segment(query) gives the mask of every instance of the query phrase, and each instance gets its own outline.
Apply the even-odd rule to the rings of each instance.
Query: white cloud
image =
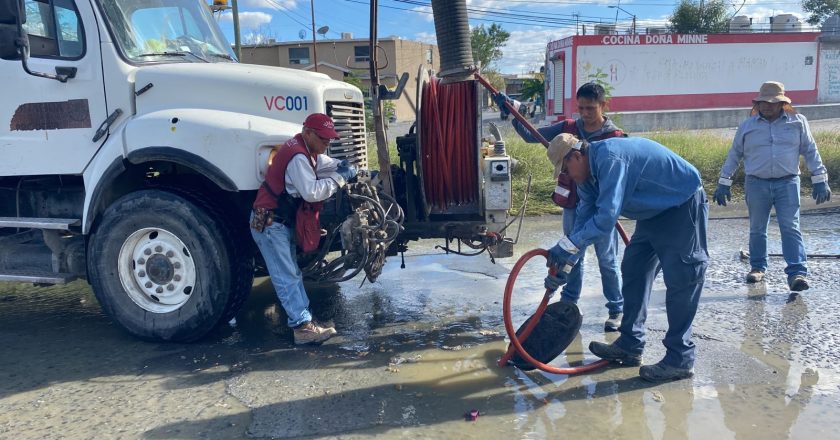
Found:
[[[295,9],[297,6],[297,0],[241,0],[240,8],[276,9]]]
[[[240,27],[244,29],[255,29],[272,21],[272,15],[262,12],[240,12],[239,15]],[[232,13],[226,11],[220,18],[222,22],[232,23]]]
[[[429,44],[437,44],[437,38],[435,33],[425,32],[420,32],[415,34],[414,40]]]
[[[544,64],[545,53],[548,42],[564,38],[574,33],[574,26],[561,29],[546,29],[538,28],[522,31],[510,31],[510,36],[506,45],[502,47],[503,57],[497,64],[500,71],[504,73],[519,73],[537,70]]]

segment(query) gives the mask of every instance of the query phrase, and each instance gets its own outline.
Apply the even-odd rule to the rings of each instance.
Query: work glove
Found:
[[[826,180],[818,183],[813,184],[812,191],[812,196],[818,205],[826,202],[830,201],[831,195],[831,191]]]
[[[346,160],[342,160],[339,164],[336,170],[336,172],[343,177],[345,181],[349,181],[354,178],[357,174],[357,170],[355,166],[351,164]]]
[[[721,177],[719,181],[718,186],[715,192],[713,197],[716,203],[720,206],[727,206],[727,201],[731,200],[731,186],[732,180]]]
[[[513,100],[504,93],[499,91],[494,97],[494,101],[498,106],[500,110],[500,117],[503,119],[507,117],[510,113],[505,104],[508,103],[515,107],[516,107],[516,101]]]
[[[549,254],[547,260],[547,267],[556,270],[556,274],[549,274],[545,279],[544,285],[548,289],[555,292],[558,288],[566,283],[568,275],[572,267],[577,263],[579,250],[567,237],[563,237],[558,243],[549,250]]]
[[[560,287],[566,284],[567,282],[568,273],[561,270],[555,275],[550,274],[545,278],[544,283],[544,287],[551,292],[557,291]]]

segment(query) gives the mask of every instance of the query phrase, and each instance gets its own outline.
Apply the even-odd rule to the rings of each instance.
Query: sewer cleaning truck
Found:
[[[299,132],[306,116],[317,111],[332,116],[341,138],[332,142],[328,153],[364,168],[368,165],[363,93],[358,88],[322,74],[285,68],[240,64],[204,1],[198,0],[6,0],[0,3],[0,178],[0,281],[27,282],[47,286],[82,279],[88,281],[105,312],[129,333],[148,340],[193,341],[234,317],[250,292],[254,276],[266,273],[247,226],[250,208],[275,148]],[[423,238],[443,238],[449,251],[460,253],[460,244],[495,257],[511,256],[513,240],[505,237],[510,206],[510,161],[502,145],[483,149],[477,82],[470,78],[471,57],[464,2],[440,2],[435,11],[450,16],[447,32],[458,37],[439,37],[442,52],[454,53],[455,64],[442,66],[441,73],[419,71],[418,120],[411,134],[397,139],[401,163],[392,165],[379,154],[382,169],[349,186],[324,208],[322,224],[326,232],[318,252],[301,256],[300,265],[308,280],[339,282],[361,271],[373,282],[388,256],[404,250],[408,242]],[[376,98],[387,99],[388,91],[375,89]]]

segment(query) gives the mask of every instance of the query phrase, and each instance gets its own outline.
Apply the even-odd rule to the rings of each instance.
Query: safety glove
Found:
[[[342,162],[340,162],[336,170],[337,173],[343,177],[345,181],[349,181],[354,178],[357,174],[357,170],[355,166],[344,159]]]
[[[831,195],[831,191],[828,185],[827,173],[823,173],[823,174],[812,176],[812,196],[818,205],[826,202],[830,201]]]
[[[566,283],[572,268],[577,262],[579,249],[566,237],[563,237],[558,243],[549,250],[547,265],[548,269],[553,269],[557,273],[551,273],[545,278],[544,283],[545,288],[553,292]]]
[[[727,201],[731,200],[731,193],[730,188],[733,180],[722,177],[720,177],[717,188],[713,196],[716,203],[720,206],[727,206]]]
[[[510,103],[515,109],[517,106],[517,102],[509,97],[503,92],[498,92],[494,97],[494,101],[498,106],[500,110],[500,117],[503,119],[507,117],[510,113],[505,103]]]

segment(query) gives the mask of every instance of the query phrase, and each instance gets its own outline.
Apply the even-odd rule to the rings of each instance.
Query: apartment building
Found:
[[[315,52],[311,41],[276,42],[271,40],[267,43],[255,45],[243,45],[242,50],[241,62],[245,63],[293,68],[311,71],[315,69],[315,57],[317,56],[318,72],[326,74],[334,79],[343,80],[351,74],[362,80],[364,93],[368,94],[370,49],[368,39],[354,39],[351,34],[343,33],[341,39],[318,39]],[[438,70],[440,66],[439,52],[436,45],[393,37],[379,38],[380,51],[378,55],[380,82],[391,89],[395,88],[403,71],[410,75],[400,100],[394,101],[396,121],[414,120],[414,104],[417,98],[416,76],[420,68]]]

